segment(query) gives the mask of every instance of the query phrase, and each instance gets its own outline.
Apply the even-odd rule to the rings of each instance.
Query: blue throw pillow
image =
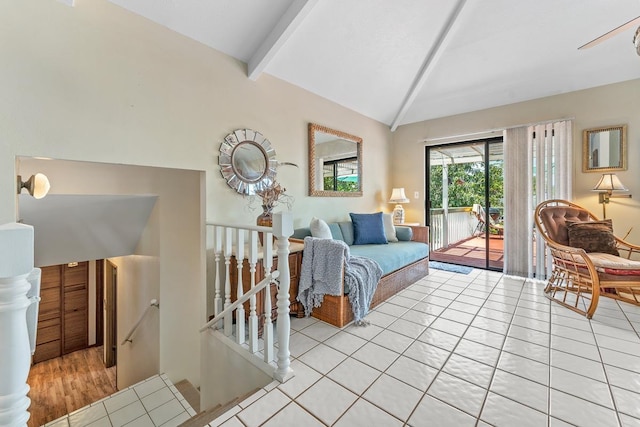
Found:
[[[353,224],[354,236],[354,245],[375,244],[388,244],[385,235],[382,214],[382,212],[372,214],[360,214],[350,213],[351,219]]]

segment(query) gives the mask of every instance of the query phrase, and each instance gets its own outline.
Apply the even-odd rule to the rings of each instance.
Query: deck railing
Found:
[[[449,208],[446,216],[444,209],[432,209],[430,213],[430,222],[431,250],[436,250],[447,247],[451,244],[471,237],[478,223],[478,221],[471,211],[472,207],[459,207],[455,208]]]

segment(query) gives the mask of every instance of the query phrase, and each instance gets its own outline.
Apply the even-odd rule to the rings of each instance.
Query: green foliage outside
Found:
[[[333,176],[329,176],[323,178],[324,184],[324,190],[329,191],[354,192],[358,191],[358,184],[357,182],[337,180],[337,183]]]
[[[484,172],[484,164],[476,163],[448,164],[448,183],[449,207],[470,207],[474,204],[481,204],[486,209],[484,197],[485,191]],[[489,198],[490,206],[503,207],[503,161],[489,163]],[[432,210],[442,208],[443,188],[442,183],[443,165],[431,166],[430,175],[430,186],[429,191]]]

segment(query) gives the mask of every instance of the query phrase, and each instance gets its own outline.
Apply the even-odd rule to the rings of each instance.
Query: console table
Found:
[[[289,259],[290,279],[289,295],[290,305],[290,313],[295,314],[299,317],[304,317],[304,308],[297,300],[297,294],[299,278],[301,267],[304,243],[294,242],[290,242],[290,249]],[[232,255],[230,267],[231,301],[233,302],[237,300],[237,290],[238,278],[237,259]],[[261,336],[264,322],[264,306],[265,290],[256,294],[256,313],[258,317],[258,324],[259,336]],[[251,273],[247,257],[243,260],[242,277],[243,294],[247,292],[251,289]],[[256,284],[263,280],[265,276],[263,257],[263,253],[259,252],[256,265],[255,278]],[[272,305],[272,311],[271,316],[274,321],[277,317],[277,287],[274,285],[269,286]],[[250,313],[250,305],[248,300],[244,305],[245,312],[245,316],[248,320]],[[272,271],[277,269],[278,258],[277,255],[273,257],[273,264]]]

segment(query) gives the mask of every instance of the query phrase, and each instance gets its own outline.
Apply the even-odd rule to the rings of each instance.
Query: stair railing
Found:
[[[146,315],[152,307],[159,308],[159,303],[156,299],[152,299],[138,320],[128,333],[125,338],[120,345],[124,345],[128,342],[133,344],[133,340],[131,338],[135,332],[142,322]]]
[[[263,361],[273,367],[273,377],[282,383],[294,375],[290,367],[289,335],[290,337],[289,300],[290,270],[288,261],[289,255],[289,238],[293,233],[292,212],[280,212],[273,215],[273,227],[221,224],[207,221],[207,225],[213,232],[213,237],[215,272],[213,305],[214,317],[201,328],[201,332],[211,329],[232,340],[252,355],[259,353],[259,338],[256,296],[259,292],[265,292],[264,305],[264,323],[262,331],[263,349]],[[277,314],[276,331],[279,345],[276,355],[275,349],[270,286],[277,283]],[[235,302],[231,303],[231,261],[233,256],[236,260],[237,280]],[[243,259],[247,260],[250,279],[250,290],[243,293]],[[256,284],[256,269],[260,256],[262,256],[264,272],[264,279]],[[277,254],[278,260],[277,270],[272,271],[273,258]],[[273,251],[273,237],[277,239],[277,252]],[[249,301],[249,315],[246,316],[244,304]],[[258,246],[259,233],[262,234],[263,247]],[[224,272],[224,289],[222,281],[221,272]],[[247,320],[248,328],[244,327]]]

